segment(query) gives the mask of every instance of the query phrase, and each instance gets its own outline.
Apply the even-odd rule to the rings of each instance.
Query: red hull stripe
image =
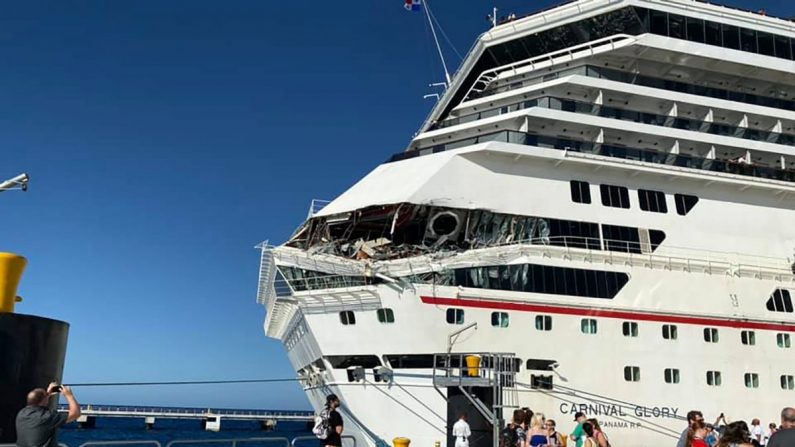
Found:
[[[446,298],[421,296],[422,303],[448,306],[476,308],[569,315],[611,318],[627,320],[646,321],[665,323],[674,323],[749,329],[795,332],[795,324],[773,323],[724,318],[696,317],[666,314],[659,314],[623,311],[569,307],[554,305],[517,303],[513,302],[479,300],[471,299]]]

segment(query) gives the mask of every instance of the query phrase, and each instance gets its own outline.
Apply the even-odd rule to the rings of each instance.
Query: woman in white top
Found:
[[[469,447],[468,439],[471,435],[470,427],[467,421],[468,417],[466,413],[462,413],[458,421],[454,425],[452,429],[452,434],[455,438],[455,447]]]

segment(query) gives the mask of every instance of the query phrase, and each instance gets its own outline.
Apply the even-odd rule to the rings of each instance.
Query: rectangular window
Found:
[[[623,208],[627,209],[630,208],[628,190],[626,187],[602,184],[600,185],[601,199],[603,206]]]
[[[755,345],[755,332],[753,331],[742,331],[741,334],[741,341],[743,345],[747,345],[751,346]]]
[[[759,386],[759,381],[758,374],[756,373],[745,373],[744,377],[745,385],[748,388],[758,388]]]
[[[667,207],[665,195],[663,192],[650,190],[638,189],[638,195],[641,209],[645,211],[663,213],[667,213]]]
[[[697,196],[681,194],[675,194],[674,197],[677,213],[680,215],[687,215],[690,211],[696,204],[699,200]]]
[[[662,335],[664,339],[669,340],[676,340],[678,335],[677,332],[677,326],[675,325],[663,325],[662,328]]]
[[[624,371],[624,377],[625,381],[632,382],[638,382],[640,379],[640,371],[639,367],[635,366],[625,366]]]
[[[378,321],[382,323],[394,323],[395,319],[394,318],[394,313],[392,309],[388,308],[382,308],[377,310]]]
[[[590,186],[588,182],[572,180],[570,183],[572,201],[577,203],[591,204]]]
[[[550,331],[552,328],[552,317],[547,315],[537,315],[535,318],[535,328],[540,331]]]
[[[357,322],[355,320],[355,316],[354,312],[350,311],[343,311],[339,313],[339,314],[341,322],[343,325],[353,325]]]
[[[446,310],[446,320],[448,324],[460,325],[464,324],[464,310],[457,308],[450,308]]]
[[[718,329],[716,328],[705,328],[704,331],[704,338],[705,342],[712,343],[717,343],[719,340],[719,336]]]
[[[781,388],[785,390],[791,390],[795,389],[795,378],[791,375],[781,375],[780,380]]]
[[[678,369],[668,368],[664,370],[664,379],[666,383],[672,384],[676,384],[680,382],[680,374]]]
[[[581,329],[582,333],[587,334],[597,334],[597,320],[593,319],[581,319]]]
[[[721,386],[722,380],[721,376],[721,372],[717,371],[707,371],[706,376],[706,380],[708,385],[711,386]]]
[[[504,312],[491,312],[491,325],[495,327],[507,328],[509,325],[509,315]]]
[[[638,323],[634,322],[623,322],[622,327],[622,332],[625,337],[638,337]]]
[[[776,337],[777,337],[777,344],[779,348],[789,348],[791,347],[791,343],[790,334],[786,333],[778,333]]]

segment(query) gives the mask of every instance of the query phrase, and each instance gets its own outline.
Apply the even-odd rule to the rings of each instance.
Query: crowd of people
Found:
[[[724,414],[720,414],[714,424],[705,423],[703,415],[700,411],[694,410],[687,413],[688,424],[679,437],[676,447],[795,447],[795,408],[787,407],[781,411],[780,424],[770,422],[765,429],[758,419],[753,419],[750,426],[744,421],[728,421]],[[611,447],[608,435],[602,430],[598,420],[594,418],[588,418],[582,411],[575,414],[575,427],[571,434],[564,435],[557,431],[557,422],[527,408],[515,410],[510,421],[501,432],[499,447]],[[468,446],[469,427],[466,423],[466,415],[462,415],[460,421],[453,433],[456,438],[456,447],[464,447]]]
[[[750,426],[744,421],[737,421],[729,422],[722,412],[713,424],[705,423],[703,415],[700,411],[694,410],[687,413],[688,426],[682,431],[676,447],[790,447],[795,446],[795,408],[787,407],[781,411],[780,425],[773,422],[768,424],[767,428],[763,428],[759,419],[753,419]]]

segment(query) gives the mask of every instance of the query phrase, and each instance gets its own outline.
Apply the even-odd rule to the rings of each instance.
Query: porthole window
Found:
[[[540,331],[550,331],[552,328],[552,317],[548,315],[537,315],[535,318],[535,328]]]
[[[492,326],[496,327],[507,328],[509,325],[509,315],[504,312],[491,312],[491,322]]]
[[[625,366],[624,371],[624,377],[625,381],[632,382],[638,382],[640,379],[640,368],[636,366]]]
[[[650,212],[667,213],[667,206],[665,194],[660,191],[647,190],[643,189],[639,189],[638,192],[639,202],[641,210]]]
[[[704,331],[704,338],[705,342],[712,343],[717,343],[719,340],[719,336],[718,329],[716,328],[705,328]]]
[[[776,336],[777,340],[777,344],[779,348],[789,348],[791,347],[791,343],[790,334],[786,333],[778,333]]]
[[[753,331],[742,331],[741,334],[741,341],[743,345],[747,345],[751,346],[755,345],[755,332]]]
[[[572,180],[570,183],[571,195],[572,201],[577,203],[591,204],[590,186],[588,182]]]
[[[759,381],[758,374],[756,373],[746,373],[744,376],[745,386],[748,388],[758,388],[759,386]]]
[[[780,380],[781,388],[785,390],[791,390],[795,389],[795,378],[791,375],[781,375]]]
[[[662,335],[664,339],[669,340],[676,340],[678,335],[677,326],[675,325],[667,325],[667,324],[662,326]]]
[[[596,334],[598,329],[597,324],[597,320],[593,319],[581,319],[581,329],[582,333],[587,334]]]
[[[675,204],[676,206],[677,214],[682,215],[687,215],[690,211],[697,203],[700,199],[698,197],[691,195],[679,194],[675,194],[674,197]]]
[[[721,386],[722,382],[721,371],[707,371],[706,376],[707,385],[712,386]]]
[[[664,379],[666,383],[673,384],[678,384],[680,381],[680,373],[678,369],[670,368],[664,369]]]
[[[464,310],[459,308],[448,308],[446,311],[446,320],[448,324],[460,325],[464,324]]]
[[[343,311],[339,313],[339,314],[341,322],[343,325],[352,325],[356,324],[355,315],[353,311]]]
[[[377,309],[377,315],[379,323],[394,323],[395,319],[394,318],[394,313],[392,309],[388,308]]]
[[[638,323],[634,322],[623,322],[622,327],[622,332],[625,337],[638,337]]]

